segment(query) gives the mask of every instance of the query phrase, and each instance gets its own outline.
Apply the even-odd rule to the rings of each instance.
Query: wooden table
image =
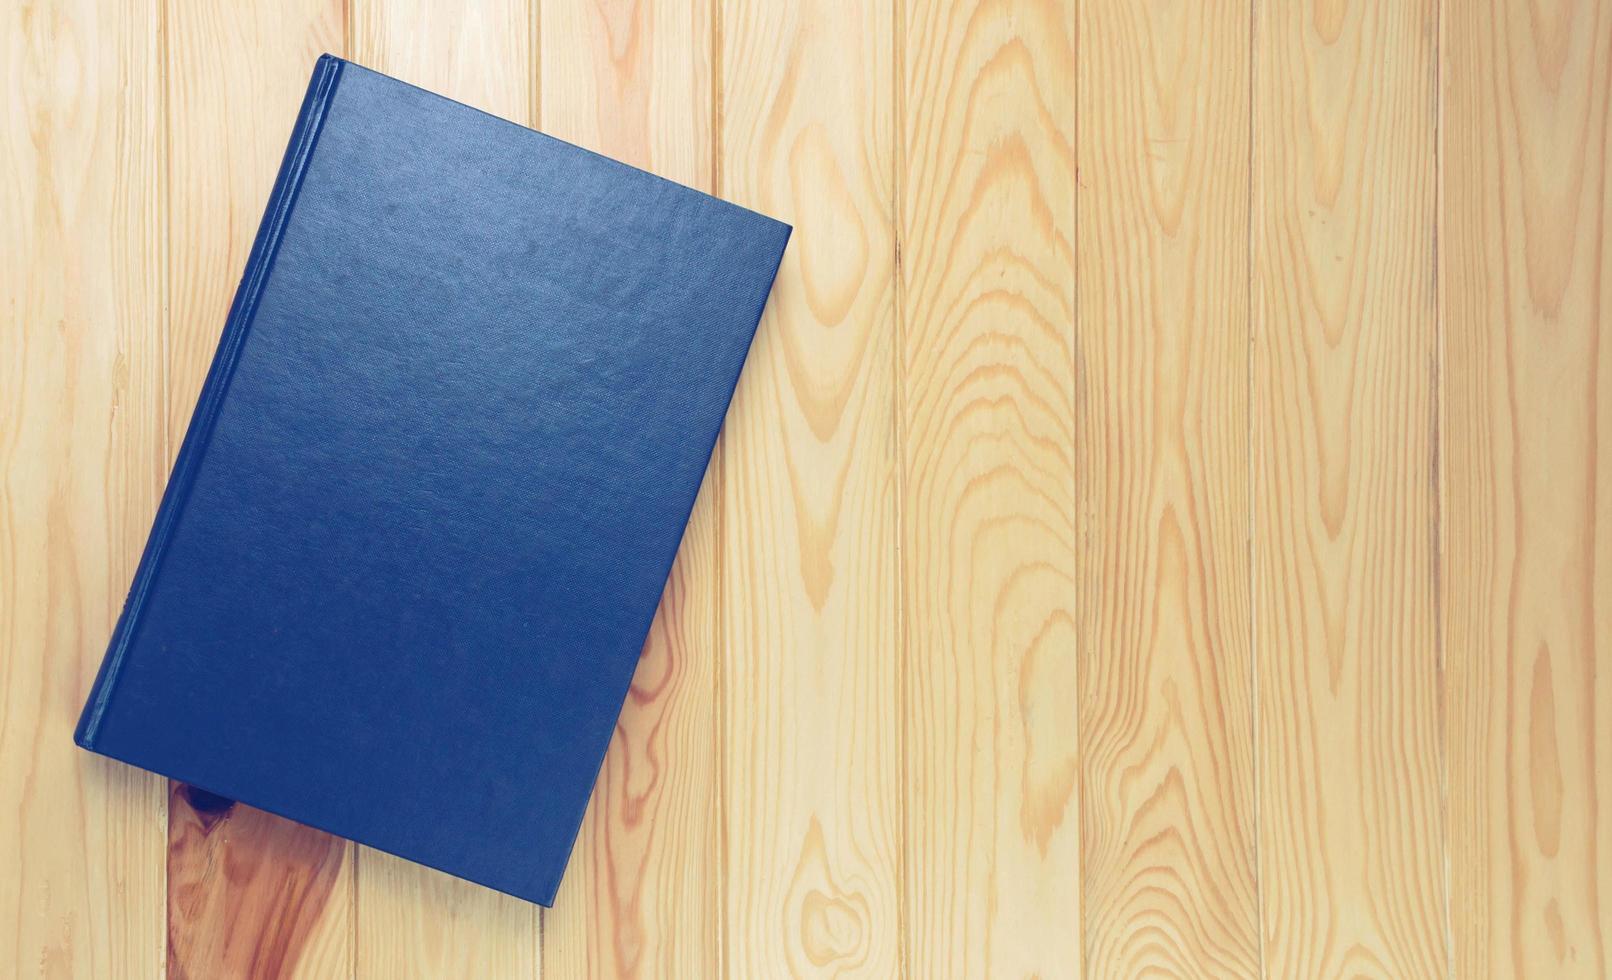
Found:
[[[1612,972],[1612,429],[1612,0],[1223,2],[834,0],[258,0],[19,0],[0,13],[4,181],[0,188],[0,709],[0,975],[7,977],[836,977],[1210,976],[1594,977]],[[554,911],[538,908],[78,752],[70,738],[209,359],[314,56],[345,56],[789,220],[798,228]]]

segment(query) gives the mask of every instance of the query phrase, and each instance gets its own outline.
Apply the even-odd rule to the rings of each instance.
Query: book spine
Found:
[[[345,62],[327,53],[317,61],[217,348],[121,613],[75,731],[75,743],[92,749],[121,670],[140,623],[141,613],[159,571],[168,544],[192,486],[280,246]]]

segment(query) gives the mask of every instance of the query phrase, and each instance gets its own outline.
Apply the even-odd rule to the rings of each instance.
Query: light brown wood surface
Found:
[[[960,8],[916,3],[905,9],[899,47],[899,389],[901,640],[905,865],[903,945],[910,974],[924,977],[1079,976],[1080,960],[1071,938],[1080,913],[1080,850],[1078,782],[1075,336],[1075,5],[1070,2]]]
[[[77,711],[95,674],[160,495],[165,469],[165,115],[160,17],[148,4],[85,2],[37,10],[9,4],[0,14],[0,66],[4,73],[4,134],[0,141],[0,276],[4,284],[0,326],[0,975],[156,978],[163,976],[165,791],[160,778],[78,752],[71,742]]]
[[[721,463],[721,673],[724,966],[730,976],[809,975],[876,978],[894,975],[901,959],[901,819],[897,521],[898,492],[894,197],[894,20],[891,5],[863,0],[723,0],[718,9],[718,194],[790,221],[796,228],[726,424]]]
[[[1447,976],[1447,855],[1441,803],[1443,764],[1437,619],[1437,355],[1435,282],[1437,10],[1434,0],[1395,3],[1260,4],[1255,22],[1251,226],[1253,590],[1257,852],[1264,964],[1271,976]]]
[[[1080,533],[1080,714],[1083,952],[1091,977],[1134,977],[1148,972],[1247,977],[1259,969],[1251,671],[1249,361],[1250,18],[1248,4],[1221,2],[1172,6],[1089,0],[1081,5],[1079,172],[1079,348],[1083,395],[1077,410]]]
[[[1322,3],[848,0],[290,0],[20,0],[0,23],[0,977],[1559,977],[1612,975],[1612,473],[1612,336],[1612,3],[1607,0],[1326,0]],[[795,233],[553,911],[530,905],[76,750],[70,738],[208,364],[314,57],[328,50],[792,222]]]
[[[1586,3],[1527,6],[1471,1],[1443,20],[1440,271],[1442,326],[1442,540],[1447,566],[1443,608],[1448,715],[1448,816],[1453,972],[1459,976],[1607,977],[1612,968],[1612,440],[1612,5]]]

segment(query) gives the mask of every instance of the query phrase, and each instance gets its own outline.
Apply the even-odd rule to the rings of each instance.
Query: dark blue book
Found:
[[[319,59],[218,347],[125,604],[74,737],[80,746],[547,906],[552,900],[791,229],[779,222],[329,56]]]

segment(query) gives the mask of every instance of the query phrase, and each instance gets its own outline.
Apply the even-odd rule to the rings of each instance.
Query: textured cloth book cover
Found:
[[[318,62],[218,348],[123,610],[75,735],[80,746],[547,906],[553,897],[790,231],[786,225],[327,55]]]

